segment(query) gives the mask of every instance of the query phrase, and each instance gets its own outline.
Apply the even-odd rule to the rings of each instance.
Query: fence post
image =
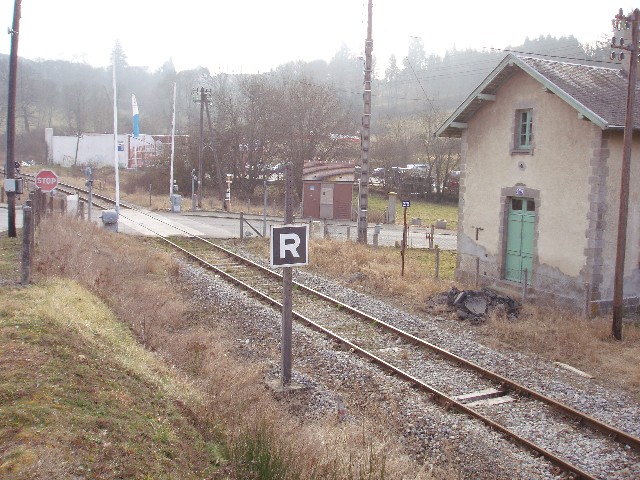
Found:
[[[435,266],[435,279],[439,279],[440,258],[440,250],[438,245],[436,245],[435,248],[436,265]]]
[[[35,251],[35,243],[36,229],[35,216],[33,210],[33,204],[28,205],[32,208],[31,219],[31,250],[32,254],[30,259],[31,263],[31,269],[33,266],[33,260],[34,255],[33,254]]]
[[[31,266],[32,246],[31,248],[33,234],[32,227],[32,206],[23,206],[23,228],[22,251],[21,285],[26,285],[30,283],[31,279]]]
[[[475,284],[475,288],[477,289],[479,284],[480,268],[480,258],[478,257],[476,257],[475,261],[476,265]]]
[[[522,300],[525,301],[527,297],[527,292],[528,274],[528,270],[524,268],[523,273],[522,292]]]
[[[244,224],[243,212],[240,212],[240,239],[242,240],[244,237],[244,227],[243,222]]]
[[[43,216],[45,216],[47,207],[46,200],[46,195],[39,189],[35,191],[35,222],[36,228],[39,227],[40,222]]]

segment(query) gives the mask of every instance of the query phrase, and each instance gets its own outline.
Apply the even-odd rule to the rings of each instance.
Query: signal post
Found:
[[[301,385],[293,384],[291,380],[292,364],[292,322],[293,318],[292,305],[292,266],[308,265],[308,259],[309,230],[307,224],[293,225],[293,180],[291,163],[287,163],[285,170],[285,226],[271,226],[270,249],[270,263],[272,267],[283,268],[283,291],[282,314],[281,343],[281,379],[277,384],[273,382],[269,385],[276,391],[283,392],[302,388]]]

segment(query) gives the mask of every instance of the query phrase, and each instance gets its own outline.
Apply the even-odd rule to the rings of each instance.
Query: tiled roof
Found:
[[[303,165],[303,181],[324,181],[349,182],[353,182],[355,178],[355,166],[353,163],[345,162],[333,162],[311,161],[305,161]]]
[[[532,57],[520,57],[509,54],[436,132],[436,136],[448,136],[459,137],[461,133],[460,124],[466,123],[484,103],[487,95],[496,95],[503,83],[518,71],[524,71],[540,82],[545,87],[568,103],[580,113],[603,129],[619,129],[624,127],[626,105],[627,77],[618,69],[551,61]],[[637,101],[633,120],[636,128],[640,128],[640,106]],[[636,88],[636,99],[640,101],[640,89]]]
[[[625,121],[626,99],[628,80],[619,69],[606,68],[544,60],[536,58],[524,57],[522,60],[586,108],[605,120],[609,127],[623,127]],[[636,107],[636,124],[640,124],[640,113]],[[640,99],[637,86],[636,88],[636,98]]]

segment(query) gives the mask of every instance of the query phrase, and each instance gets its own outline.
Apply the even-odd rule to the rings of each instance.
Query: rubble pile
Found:
[[[455,311],[459,319],[464,320],[468,320],[474,324],[482,323],[486,319],[486,315],[496,310],[502,310],[507,317],[511,319],[516,318],[520,307],[518,302],[507,296],[501,295],[494,291],[487,288],[479,290],[468,290],[460,291],[456,287],[452,287],[449,291],[431,299],[431,302],[443,305],[446,304],[450,310]]]

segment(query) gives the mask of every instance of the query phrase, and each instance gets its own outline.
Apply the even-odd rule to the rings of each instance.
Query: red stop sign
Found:
[[[55,189],[58,183],[58,177],[53,171],[49,170],[42,170],[37,173],[35,179],[35,183],[37,188],[44,192],[49,192]]]

